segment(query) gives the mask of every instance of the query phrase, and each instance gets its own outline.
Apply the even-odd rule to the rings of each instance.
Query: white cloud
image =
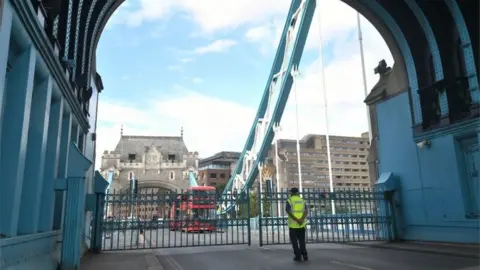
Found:
[[[167,66],[167,69],[171,71],[181,71],[184,69],[179,65],[169,65],[171,66]]]
[[[224,29],[231,29],[247,23],[256,22],[263,22],[268,20],[273,16],[279,14],[285,14],[288,10],[290,4],[290,0],[276,0],[273,5],[271,1],[265,0],[260,1],[256,0],[228,1],[217,0],[148,0],[138,0],[138,6],[123,7],[116,11],[108,25],[120,24],[124,24],[130,27],[136,27],[145,22],[151,22],[161,20],[166,18],[174,12],[184,12],[197,24],[202,32],[209,33]]]
[[[317,6],[313,17],[311,27],[308,36],[306,46],[307,49],[318,47],[320,43],[321,36],[324,43],[334,39],[345,38],[351,31],[355,31],[357,23],[356,15],[356,11],[351,8],[346,4],[338,0],[323,0]],[[282,18],[271,22],[266,22],[262,24],[251,27],[245,34],[246,39],[253,43],[258,43],[262,52],[268,49],[272,50],[276,48],[281,37],[284,26],[285,14],[280,14],[275,18]]]
[[[282,29],[284,24],[284,19],[276,19],[271,22],[255,26],[248,29],[245,35],[246,39],[250,42],[260,44],[260,49],[262,53],[266,54],[278,45],[282,33]]]
[[[140,108],[116,102],[100,102],[99,121],[108,124],[99,125],[98,134],[98,155],[106,149],[113,149],[118,141],[120,130],[120,125],[124,123],[124,134],[151,135],[178,135],[182,126],[185,130],[184,139],[190,151],[199,151],[201,156],[205,157],[216,152],[228,150],[241,151],[250,129],[257,108],[243,106],[234,102],[220,99],[190,91],[177,85],[172,91],[175,95],[168,98],[160,98],[151,104],[146,104]],[[325,69],[328,98],[330,134],[358,136],[368,130],[361,71],[361,64],[357,44],[339,43],[336,55],[339,60],[331,62]],[[299,127],[301,136],[310,133],[325,134],[325,115],[319,61],[301,69],[301,77],[297,86],[299,107]],[[367,69],[367,79],[369,89],[378,81],[372,70],[381,58],[386,58],[388,63],[392,63],[389,53],[379,34],[372,31],[365,31],[365,54]],[[294,139],[296,135],[296,122],[294,102],[294,93],[292,89],[281,124],[283,129],[280,137]],[[264,85],[258,85],[258,90],[263,89]],[[262,97],[259,91],[258,100]]]
[[[242,151],[257,108],[243,106],[234,102],[223,100],[177,87],[171,91],[177,95],[160,98],[152,104],[145,105],[140,108],[123,104],[100,102],[99,120],[103,123],[99,128],[98,152],[102,153],[104,149],[113,149],[118,139],[121,122],[125,125],[125,134],[162,135],[179,135],[181,126],[185,128],[185,140],[189,150],[196,150],[204,157],[219,151],[229,150]],[[329,8],[327,12],[322,12],[322,29],[324,38],[333,44],[333,59],[325,68],[329,115],[330,134],[359,136],[363,132],[368,130],[362,78],[360,56],[358,42],[346,39],[356,32],[356,12],[339,1],[325,0],[321,10]],[[322,75],[318,59],[311,64],[300,66],[301,77],[297,86],[298,94],[300,136],[310,133],[325,133],[325,120],[322,79]],[[393,64],[391,55],[382,38],[371,24],[362,19],[368,89],[372,88],[378,79],[373,73],[373,69],[381,59],[386,59],[389,65]],[[272,48],[278,43],[278,38],[284,22],[273,17],[264,20],[265,24],[256,24],[246,33],[246,38],[253,42],[263,42]],[[294,94],[293,88],[281,123],[283,127],[281,138],[296,138],[296,130]],[[229,13],[234,18],[238,12],[230,7],[218,15],[222,18],[214,18],[201,24],[204,29],[217,29],[222,25],[235,25],[227,19]],[[307,43],[310,48],[316,47],[319,39],[315,38],[315,21]],[[237,1],[221,1],[221,5],[239,7]],[[218,51],[221,46],[217,45],[216,49],[202,49],[196,53]],[[257,85],[259,101],[265,85]],[[179,0],[193,7],[198,1]],[[200,1],[207,6],[215,0]],[[288,8],[277,9],[277,13],[285,12]],[[264,2],[256,2],[260,7],[267,5]],[[201,12],[193,18],[202,18]],[[207,12],[207,8],[199,8],[203,12]],[[238,1],[241,2],[251,2],[251,0]],[[248,22],[257,22],[255,18]],[[179,61],[185,63],[189,61]]]
[[[179,60],[181,61],[179,62],[186,63],[192,62],[195,60],[192,58],[183,58]]]
[[[170,135],[179,136],[181,127],[184,127],[184,139],[190,151],[200,151],[202,156],[208,155],[220,150],[237,150],[242,148],[248,131],[245,127],[251,125],[256,109],[242,106],[234,102],[227,101],[185,90],[180,87],[176,87],[173,92],[178,94],[170,98],[162,98],[149,104],[145,104],[140,108],[125,104],[119,104],[115,101],[100,101],[97,147],[97,168],[101,159],[101,155],[105,149],[114,150],[120,135],[120,126],[123,125],[125,135],[147,135],[166,136]],[[239,124],[233,124],[232,120]]]
[[[228,51],[231,47],[235,46],[237,43],[236,41],[228,39],[222,39],[214,41],[213,42],[205,46],[197,48],[193,51],[197,54],[201,55],[209,53],[215,53]]]
[[[192,79],[193,82],[199,84],[197,83],[202,83],[204,80],[202,78],[196,77]]]

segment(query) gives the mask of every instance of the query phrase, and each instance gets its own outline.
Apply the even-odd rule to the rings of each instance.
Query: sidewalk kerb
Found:
[[[418,252],[425,253],[443,255],[454,256],[458,257],[473,258],[477,259],[480,258],[480,254],[467,254],[462,252],[443,250],[428,249],[403,246],[384,244],[368,244],[351,242],[349,243],[345,243],[345,244],[353,246],[365,247],[370,248],[378,248],[395,250],[404,251]]]

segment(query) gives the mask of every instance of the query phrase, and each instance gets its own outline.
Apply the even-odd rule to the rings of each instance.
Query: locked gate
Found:
[[[249,219],[250,213],[250,202],[248,193],[244,197],[236,196],[218,196],[213,187],[197,187],[184,191],[172,191],[156,188],[144,188],[135,193],[127,191],[109,191],[105,196],[102,221],[100,222],[101,250],[107,251],[114,250],[144,249],[224,245],[247,245],[251,244]],[[225,208],[229,208],[228,212],[224,211]]]
[[[198,187],[202,190],[172,191],[151,188],[141,189],[136,196],[122,190],[109,192],[98,200],[103,207],[97,207],[95,216],[102,217],[93,220],[92,227],[98,226],[99,230],[91,229],[95,233],[91,240],[102,250],[155,249],[160,248],[226,245],[249,245],[253,242],[263,245],[290,244],[285,203],[290,195],[288,190],[277,191],[270,189],[259,194],[255,191],[239,196],[218,196],[212,187]],[[305,200],[309,210],[306,229],[306,239],[308,243],[333,243],[371,241],[389,241],[395,239],[394,216],[392,204],[392,194],[378,189],[338,190],[331,192],[315,189],[304,189],[301,195]]]
[[[389,241],[394,239],[394,217],[392,205],[392,194],[376,189],[362,189],[340,190],[332,192],[316,189],[304,189],[301,194],[307,205],[309,211],[306,228],[306,237],[307,243],[322,243],[374,241]],[[288,244],[290,243],[285,206],[287,200],[290,195],[288,190],[275,191],[271,190],[262,193],[258,202],[258,208],[261,212],[255,222],[254,233],[258,234],[260,246],[267,245]]]

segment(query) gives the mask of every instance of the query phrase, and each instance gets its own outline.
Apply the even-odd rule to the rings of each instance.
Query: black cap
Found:
[[[290,193],[298,193],[299,192],[298,188],[294,187],[290,189]]]

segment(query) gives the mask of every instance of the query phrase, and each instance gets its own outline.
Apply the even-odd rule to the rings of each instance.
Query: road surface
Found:
[[[273,246],[264,248],[256,247],[231,246],[215,247],[205,247],[155,250],[154,252],[165,270],[209,270],[213,269],[226,270],[252,269],[257,270],[289,270],[294,269],[329,270],[468,270],[479,269],[480,265],[477,259],[425,253],[351,246],[338,244],[317,244],[309,246],[309,252],[310,262],[292,262],[293,255],[289,246]]]

